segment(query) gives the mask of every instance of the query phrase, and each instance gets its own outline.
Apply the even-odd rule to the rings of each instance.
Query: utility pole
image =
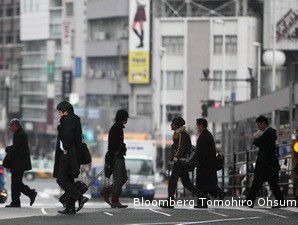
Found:
[[[162,146],[163,170],[166,171],[166,104],[167,82],[167,78],[165,64],[165,57],[166,49],[163,47],[160,48],[160,49],[162,68],[162,72],[161,72],[163,80],[162,87],[162,93],[160,96],[162,103]]]

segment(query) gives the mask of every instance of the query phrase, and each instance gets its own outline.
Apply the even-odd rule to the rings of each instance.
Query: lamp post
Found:
[[[218,18],[213,20],[214,22],[222,25],[223,27],[222,36],[223,34],[223,40],[222,57],[222,80],[221,78],[222,84],[222,91],[221,104],[223,108],[225,105],[225,100],[226,84],[225,79],[226,81],[225,70],[225,66],[226,50],[226,46],[225,27],[225,23],[222,19]]]
[[[160,96],[161,97],[162,105],[162,150],[163,168],[165,172],[166,170],[166,98],[167,78],[165,64],[165,60],[166,48],[162,47],[160,47],[161,66],[163,82],[162,85],[162,92]],[[160,76],[160,80],[161,82],[161,78]]]
[[[273,93],[276,89],[276,0],[273,0],[273,56],[272,73],[272,91]],[[272,126],[276,125],[275,124],[275,111],[273,111],[272,114]]]
[[[257,97],[260,97],[261,95],[261,44],[258,42],[254,42],[254,44],[253,45],[257,47],[257,56],[258,60],[257,65]]]

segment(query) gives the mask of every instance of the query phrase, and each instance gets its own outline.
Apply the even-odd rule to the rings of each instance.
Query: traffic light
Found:
[[[203,104],[201,108],[202,110],[202,115],[201,113],[202,117],[208,117],[208,108],[207,104]]]
[[[294,139],[292,146],[293,154],[298,156],[298,139],[296,139],[295,141]]]

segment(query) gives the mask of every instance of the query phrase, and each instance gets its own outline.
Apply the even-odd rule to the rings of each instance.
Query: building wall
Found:
[[[224,18],[224,25],[210,21],[210,26],[212,27],[211,32],[212,34],[210,40],[214,40],[214,35],[218,35],[222,36],[224,32],[227,40],[227,36],[233,36],[237,37],[237,51],[234,53],[225,53],[225,62],[224,67],[225,71],[236,71],[236,79],[246,79],[250,77],[248,67],[252,68],[253,74],[256,77],[257,67],[257,49],[254,45],[254,42],[259,42],[260,36],[258,22],[257,18],[247,17],[232,18]],[[230,88],[226,87],[226,101],[231,101],[231,93],[236,92],[236,101],[245,101],[250,99],[250,83],[248,82],[239,81],[231,83],[232,87]],[[210,77],[215,78],[214,71],[223,71],[223,54],[214,54],[214,41],[211,41],[210,50],[211,54],[210,73]],[[210,88],[210,99],[220,101],[222,93],[221,88],[217,90],[214,88],[215,82],[212,82]],[[229,81],[226,81],[226,85],[228,85]],[[219,86],[221,86],[221,82],[219,82]],[[225,79],[228,79],[227,75]]]
[[[0,8],[0,90],[0,104],[2,108],[5,104],[5,79],[10,79],[9,86],[10,90],[9,97],[9,113],[11,113],[11,116],[16,117],[20,111],[20,103],[19,99],[20,95],[20,77],[19,73],[21,60],[21,54],[22,45],[20,42],[20,28],[19,24],[20,20],[19,18],[20,12],[20,0],[16,0],[12,1],[1,1]]]
[[[202,111],[201,109],[202,103],[208,100],[221,100],[221,83],[218,90],[213,90],[214,81],[200,81],[203,76],[203,70],[210,69],[209,77],[214,78],[214,70],[222,71],[223,63],[222,54],[215,54],[214,49],[214,36],[222,36],[224,32],[227,37],[232,36],[236,38],[236,52],[234,49],[231,54],[226,53],[225,60],[225,71],[232,71],[235,75],[234,79],[246,79],[250,77],[248,67],[251,67],[255,76],[256,72],[256,61],[257,57],[256,48],[253,43],[259,40],[258,20],[250,17],[230,17],[224,18],[224,24],[215,23],[211,18],[203,17],[199,18],[157,18],[154,20],[153,33],[154,40],[153,45],[153,76],[154,98],[154,122],[155,130],[159,132],[161,125],[161,106],[164,100],[167,105],[176,106],[183,106],[180,114],[184,117],[191,128],[195,130],[195,119],[201,116]],[[182,71],[183,75],[182,84],[177,90],[168,90],[165,99],[163,99],[162,84],[161,76],[163,70],[170,71]],[[234,89],[233,90],[236,94],[236,101],[247,101],[250,97],[250,84],[247,82],[233,82]],[[174,42],[178,37],[183,44],[176,42],[183,50],[178,54],[173,54],[171,49]],[[164,59],[164,66],[162,64],[160,47],[162,46],[166,48]],[[230,102],[232,89],[226,91],[226,100]],[[164,40],[169,38],[172,39],[173,43],[169,45]],[[167,115],[173,109],[167,109]],[[168,117],[168,128],[170,124],[170,117]],[[167,133],[170,134],[170,128]],[[175,116],[179,116],[178,112]]]
[[[47,125],[48,117],[48,108],[47,104],[48,92],[48,60],[54,61],[55,68],[54,83],[54,101],[52,110],[54,111],[54,107],[61,99],[61,76],[62,72],[61,68],[62,64],[62,59],[61,54],[62,50],[61,39],[62,30],[61,26],[62,18],[62,1],[54,0],[43,0],[41,1],[33,1],[32,8],[30,4],[23,4],[29,2],[23,1],[21,3],[21,39],[24,44],[22,55],[22,120],[30,122],[35,122],[39,126],[44,128],[39,129],[41,133],[46,133],[45,125]],[[45,20],[41,23],[35,20],[39,20],[45,16]],[[54,50],[48,43],[54,41]]]
[[[189,126],[193,130],[195,130],[196,125],[196,119],[201,117],[201,107],[204,100],[208,99],[208,83],[200,80],[201,76],[201,72],[209,65],[210,61],[210,53],[209,48],[210,44],[210,30],[209,21],[206,20],[202,21],[193,21],[189,20],[187,24],[187,44],[186,51],[187,57],[186,61],[187,65],[187,78],[185,102],[186,102],[186,111],[185,116]]]
[[[86,15],[87,17],[87,31],[85,47],[86,63],[86,73],[84,82],[86,86],[85,92],[86,100],[85,104],[87,108],[101,108],[99,109],[109,108],[111,113],[107,114],[101,114],[105,121],[110,121],[109,124],[113,122],[116,110],[123,108],[128,110],[131,118],[127,125],[127,131],[152,133],[152,120],[151,122],[152,107],[151,103],[152,99],[152,92],[151,85],[130,85],[128,82],[128,41],[129,36],[128,32],[129,28],[128,25],[129,7],[128,0],[113,0],[93,1],[87,1]],[[103,118],[98,119],[99,127],[106,128],[106,125],[100,123]],[[148,108],[149,110],[142,110]]]

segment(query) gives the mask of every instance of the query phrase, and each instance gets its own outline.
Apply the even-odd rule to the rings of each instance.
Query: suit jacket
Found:
[[[216,156],[216,152],[215,143],[212,134],[206,129],[202,131],[197,141],[197,158],[198,156],[197,162],[198,160],[197,169],[197,183],[198,187],[204,191],[206,191],[215,187],[217,187],[218,182],[217,181],[217,175]]]
[[[7,154],[8,156],[9,154],[8,160],[9,168],[13,171],[22,171],[20,172],[31,170],[32,168],[31,164],[30,153],[27,134],[26,133],[22,128],[19,128],[13,135],[13,143],[11,146],[7,146],[5,150]]]
[[[258,138],[254,139],[253,143],[255,146],[259,148],[255,169],[255,176],[269,175],[272,173],[279,171],[280,167],[276,150],[276,138],[277,140],[276,130],[270,127]]]
[[[63,116],[60,120],[60,124],[57,129],[58,130],[57,145],[56,143],[55,161],[53,177],[57,178],[59,171],[60,157],[63,153],[60,147],[60,139],[63,144],[63,148],[68,151],[69,158],[71,167],[69,173],[75,178],[79,176],[82,159],[82,130],[80,120],[78,116],[74,114],[69,114],[71,115]]]

